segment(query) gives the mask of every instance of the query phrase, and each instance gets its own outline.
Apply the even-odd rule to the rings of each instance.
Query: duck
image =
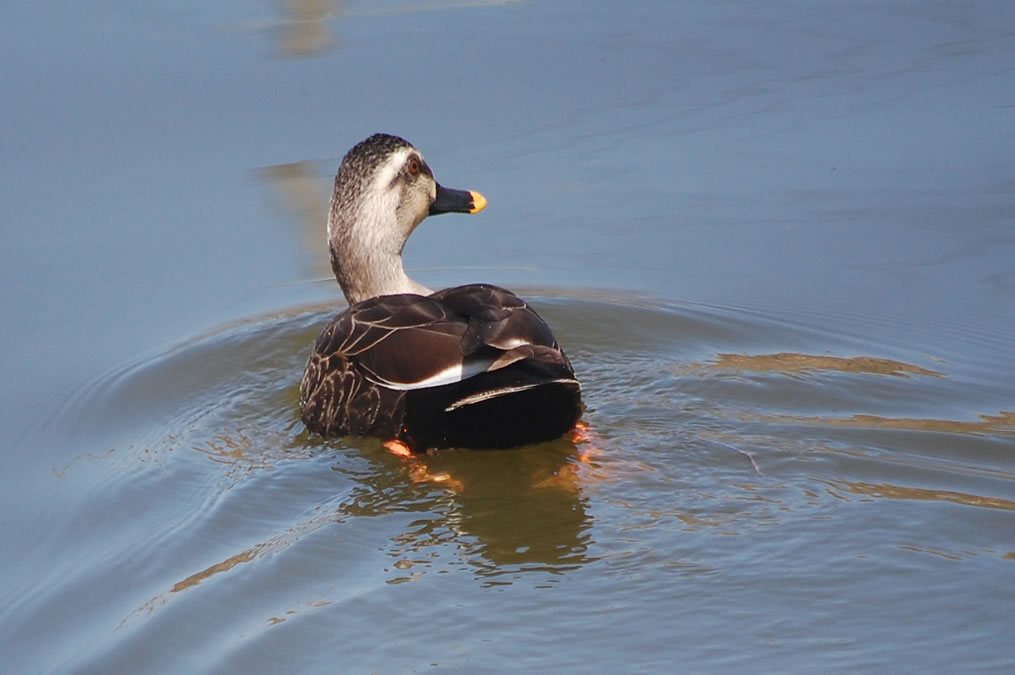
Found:
[[[380,438],[395,454],[416,455],[447,448],[504,449],[555,440],[577,427],[582,411],[582,389],[569,360],[547,324],[531,306],[513,292],[491,284],[475,283],[434,291],[406,275],[401,254],[411,234],[427,216],[449,213],[475,214],[483,210],[487,201],[479,192],[442,187],[418,149],[398,135],[374,134],[351,148],[340,163],[330,203],[327,231],[330,265],[349,306],[329,322],[312,346],[299,389],[299,414],[309,432],[328,438],[351,436]]]

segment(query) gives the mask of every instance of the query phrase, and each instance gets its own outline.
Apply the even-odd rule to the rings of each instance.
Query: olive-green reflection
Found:
[[[285,210],[294,216],[301,235],[303,247],[311,261],[310,270],[314,278],[334,280],[325,244],[328,207],[327,180],[324,176],[325,168],[313,162],[302,161],[263,167],[257,171],[257,176],[270,186],[271,191]]]
[[[971,506],[1015,511],[1015,501],[997,497],[989,497],[954,491],[929,489],[883,483],[873,483],[842,480],[824,480],[825,483],[846,492],[880,498],[948,502]]]
[[[351,11],[344,9],[342,0],[277,0],[284,17],[280,20],[271,22],[270,26],[274,31],[281,55],[288,57],[309,57],[317,55],[329,48],[340,46],[340,40],[333,35],[329,23],[344,15],[381,15],[439,11],[451,8],[482,7],[498,4],[507,4],[518,0],[442,0],[422,2],[362,3]],[[264,28],[263,24],[258,23],[257,28]]]
[[[280,0],[280,5],[287,18],[279,25],[277,33],[280,48],[283,55],[292,56],[313,56],[334,45],[335,41],[329,28],[328,21],[342,13],[340,0]]]
[[[166,604],[173,594],[179,593],[195,587],[219,574],[227,572],[239,566],[276,553],[280,553],[311,533],[335,522],[334,518],[331,514],[316,516],[299,523],[264,541],[244,549],[224,559],[194,573],[174,583],[170,589],[152,598],[135,610],[122,621],[117,628],[122,628],[131,622],[151,614]]]
[[[772,371],[786,373],[795,373],[820,370],[898,376],[919,375],[933,377],[942,377],[943,373],[893,360],[874,357],[838,357],[787,352],[782,353],[749,355],[745,354],[720,353],[714,362],[707,364],[694,364],[698,368],[708,368],[728,370]]]
[[[592,524],[582,492],[584,481],[590,480],[594,470],[582,464],[573,445],[565,440],[517,450],[445,453],[426,459],[431,469],[447,472],[461,485],[435,525],[456,533],[471,565],[480,576],[491,577],[535,570],[563,572],[592,561],[588,554],[590,539],[588,532]]]
[[[978,420],[956,420],[925,418],[886,417],[866,414],[855,414],[849,417],[811,416],[784,415],[778,414],[753,415],[743,414],[741,418],[774,423],[799,423],[818,426],[845,427],[875,429],[909,430],[969,434],[976,433],[988,433],[1008,436],[1015,435],[1015,412],[1001,411],[997,415],[981,414]]]
[[[391,539],[393,546],[389,552],[398,570],[437,556],[434,547],[452,543],[467,565],[482,577],[536,570],[562,573],[593,560],[588,554],[590,519],[582,492],[583,481],[590,480],[594,470],[583,466],[573,445],[565,440],[520,449],[500,451],[445,451],[428,457],[401,459],[389,455],[377,441],[361,441],[361,453],[376,462],[376,470],[347,473],[357,484],[352,497],[338,508],[335,515],[367,517],[383,515],[396,511],[421,513],[421,517]],[[436,483],[420,479],[423,475],[448,475],[450,480]]]

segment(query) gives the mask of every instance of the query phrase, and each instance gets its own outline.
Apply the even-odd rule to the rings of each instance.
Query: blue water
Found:
[[[6,326],[0,358],[0,424],[6,461],[0,480],[0,649],[11,672],[192,672],[621,671],[1011,671],[1015,412],[1015,6],[1007,2],[796,3],[611,2],[341,2],[316,21],[295,21],[283,4],[107,2],[77,7],[12,2],[0,8],[2,228],[0,295]],[[442,184],[482,191],[491,204],[481,215],[427,220],[406,247],[406,265],[428,286],[487,281],[518,289],[550,322],[584,382],[592,444],[561,442],[511,453],[450,453],[428,460],[427,470],[453,474],[461,489],[416,480],[418,471],[367,440],[311,440],[295,415],[296,388],[310,342],[343,301],[327,274],[322,200],[344,150],[374,131],[397,132],[420,147]],[[289,186],[272,177],[295,162],[302,180]]]

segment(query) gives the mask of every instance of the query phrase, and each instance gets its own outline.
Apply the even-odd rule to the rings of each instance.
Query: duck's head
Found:
[[[486,199],[477,192],[445,188],[438,184],[419,150],[400,137],[384,134],[375,134],[354,146],[345,156],[337,173],[328,222],[328,237],[332,268],[350,304],[380,295],[409,292],[427,294],[432,291],[406,277],[401,260],[402,249],[412,232],[426,216],[450,212],[477,213],[485,207]]]

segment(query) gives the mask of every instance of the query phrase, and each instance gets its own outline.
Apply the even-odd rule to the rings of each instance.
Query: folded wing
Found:
[[[301,410],[309,428],[327,435],[348,433],[411,436],[421,445],[451,445],[508,446],[556,436],[570,428],[580,411],[580,386],[567,359],[542,318],[513,293],[490,285],[469,285],[443,290],[426,297],[410,294],[382,296],[359,303],[337,316],[319,337],[307,365],[301,389]],[[526,420],[536,420],[537,432],[523,428]]]
[[[502,368],[527,358],[537,358],[560,364],[566,362],[549,329],[539,316],[511,292],[490,285],[469,285],[444,290],[427,297],[408,294],[383,296],[360,303],[337,317],[319,339],[315,351],[325,354],[340,352],[353,361],[368,380],[399,391],[440,386]]]

